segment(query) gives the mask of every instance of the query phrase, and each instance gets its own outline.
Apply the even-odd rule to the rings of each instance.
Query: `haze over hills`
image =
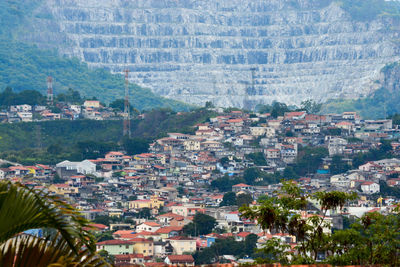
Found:
[[[268,103],[276,100],[292,104],[298,104],[305,99],[325,100],[331,98],[355,98],[367,95],[378,88],[373,82],[381,77],[380,70],[387,64],[399,60],[399,2],[378,0],[357,1],[309,0],[272,0],[268,1],[240,0],[129,0],[42,0],[34,9],[34,16],[20,38],[46,48],[58,47],[60,54],[77,57],[94,67],[102,67],[118,73],[127,67],[131,70],[130,80],[150,88],[157,94],[197,104],[212,100],[216,105],[225,106],[252,107],[259,103]]]

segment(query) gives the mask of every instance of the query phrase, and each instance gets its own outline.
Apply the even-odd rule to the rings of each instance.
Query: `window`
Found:
[[[129,247],[129,245],[126,245],[126,249],[130,248]]]

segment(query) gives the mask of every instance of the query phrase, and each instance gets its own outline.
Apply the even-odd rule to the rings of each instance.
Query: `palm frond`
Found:
[[[83,247],[83,249],[77,254],[73,251],[68,243],[58,235],[52,238],[41,238],[34,236],[22,234],[14,237],[8,240],[0,246],[0,266],[4,267],[35,266],[39,267],[52,266],[54,267],[59,266],[67,267],[71,266],[94,267],[111,266],[97,254],[84,247],[82,243],[75,244],[74,247]]]
[[[93,237],[89,232],[82,229],[90,223],[80,215],[77,210],[70,205],[62,201],[57,196],[51,196],[43,191],[37,191],[26,187],[22,185],[16,185],[9,182],[0,182],[0,244],[5,242],[17,234],[30,229],[39,228],[48,228],[57,230],[72,250],[77,254],[80,248],[75,246],[76,244],[75,240],[80,240],[91,251],[95,251],[95,245],[93,241]]]

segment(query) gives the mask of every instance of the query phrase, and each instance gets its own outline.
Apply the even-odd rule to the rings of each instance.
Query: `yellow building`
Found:
[[[177,236],[168,239],[166,239],[170,241],[170,243],[174,250],[173,254],[179,255],[183,255],[185,253],[192,253],[196,251],[196,240],[194,239],[182,236]]]
[[[199,140],[188,140],[184,141],[184,149],[187,151],[197,151],[201,149],[200,142]]]
[[[72,187],[67,184],[53,184],[48,187],[49,192],[52,192],[58,195],[75,194],[76,194],[79,192],[79,188],[75,187]]]
[[[133,251],[133,252],[138,254],[142,254],[145,256],[153,256],[154,254],[154,245],[152,240],[143,238],[135,238],[130,240],[132,242],[134,242]]]
[[[149,199],[143,200],[139,200],[129,201],[129,209],[140,209],[145,208],[154,209],[158,209],[164,205],[164,201],[158,200],[160,199],[156,196],[153,196]]]

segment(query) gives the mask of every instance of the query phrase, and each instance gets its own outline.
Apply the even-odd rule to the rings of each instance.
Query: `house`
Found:
[[[136,226],[136,230],[137,232],[146,231],[151,232],[155,232],[162,227],[161,226],[161,225],[157,223],[153,222],[145,222],[141,224]]]
[[[327,137],[328,139],[328,146],[329,156],[338,155],[342,155],[344,152],[344,148],[345,150],[346,146],[348,143],[346,139],[334,137]]]
[[[343,188],[347,188],[350,187],[350,180],[346,177],[344,175],[338,174],[339,175],[335,175],[331,176],[330,181],[331,185],[337,187]]]
[[[109,227],[103,224],[90,224],[89,227],[94,231],[99,232],[103,232],[109,229]]]
[[[171,221],[175,220],[179,220],[179,221],[184,219],[184,217],[180,215],[169,212],[169,213],[164,214],[157,216],[157,219],[159,223],[165,226],[170,226]]]
[[[129,241],[132,242],[133,242],[133,252],[137,253],[142,254],[145,256],[153,256],[154,254],[154,244],[153,240],[149,239],[141,238],[134,238]]]
[[[6,174],[17,177],[22,177],[29,174],[31,171],[30,169],[23,166],[10,166],[8,169],[8,173]]]
[[[253,191],[254,187],[253,186],[241,183],[242,184],[237,184],[232,186],[232,191],[236,193],[243,191]]]
[[[236,234],[236,241],[244,241],[248,235],[253,234],[250,232],[240,232]]]
[[[340,121],[342,122],[336,123],[336,127],[347,131],[349,132],[354,130],[354,126],[353,123],[345,121]]]
[[[114,259],[115,266],[136,266],[143,265],[144,261],[145,263],[144,255],[142,254],[122,254],[118,255],[115,255],[114,257],[115,261]]]
[[[250,134],[254,136],[262,136],[266,134],[266,128],[268,127],[252,127],[248,128],[250,129]]]
[[[134,251],[134,242],[130,241],[122,240],[105,240],[107,241],[98,242],[96,245],[96,250],[98,251],[103,250],[107,251],[110,255],[127,254],[133,253]]]
[[[170,238],[167,239],[170,243],[173,248],[173,253],[178,255],[182,255],[186,253],[192,253],[196,251],[196,240],[192,238],[181,236],[178,236]]]
[[[173,248],[170,243],[171,242],[165,241],[155,241],[154,244],[154,256],[157,257],[164,257],[173,253]]]
[[[361,188],[362,192],[368,194],[372,194],[380,192],[380,187],[378,183],[370,181],[367,181],[361,184]]]
[[[93,108],[97,109],[101,107],[100,102],[101,101],[93,100],[86,100],[83,105],[86,108]]]
[[[191,139],[189,140],[185,140],[183,144],[184,145],[184,149],[187,151],[197,151],[201,149],[201,142],[198,140]]]
[[[164,262],[169,265],[180,266],[194,266],[194,259],[192,255],[169,255],[165,258]]]
[[[9,169],[7,168],[0,168],[0,179],[5,179],[8,173]]]
[[[266,149],[264,152],[266,156],[267,159],[279,159],[280,157],[280,150],[278,149],[274,149],[270,148],[272,149]]]
[[[180,227],[174,226],[168,226],[160,228],[159,228],[155,233],[161,236],[161,238],[166,239],[173,237],[178,236],[182,233],[183,229],[183,228],[181,225]]]
[[[299,112],[295,111],[297,112],[287,112],[284,114],[284,118],[287,120],[301,120],[305,118],[306,114],[306,112],[304,111],[297,111]]]
[[[145,208],[154,209],[158,209],[164,205],[164,201],[160,200],[157,196],[153,195],[150,199],[146,199],[140,200],[129,201],[129,209],[140,209]]]
[[[27,104],[23,104],[21,105],[14,105],[10,106],[10,111],[13,112],[31,112],[32,110],[32,106]]]
[[[383,168],[379,165],[373,162],[368,162],[364,164],[359,166],[359,170],[367,172],[374,171],[382,169]]]
[[[76,194],[79,192],[79,188],[70,186],[67,184],[53,184],[49,186],[48,191],[51,192],[52,192],[58,195],[67,195]]]
[[[84,175],[88,174],[95,175],[96,173],[96,164],[88,160],[84,160],[80,162],[73,162],[66,160],[57,164],[56,165],[56,171],[58,175],[62,178],[71,176],[79,174],[84,174]]]
[[[18,112],[17,115],[21,120],[23,122],[32,122],[32,120],[33,116],[31,112]]]

